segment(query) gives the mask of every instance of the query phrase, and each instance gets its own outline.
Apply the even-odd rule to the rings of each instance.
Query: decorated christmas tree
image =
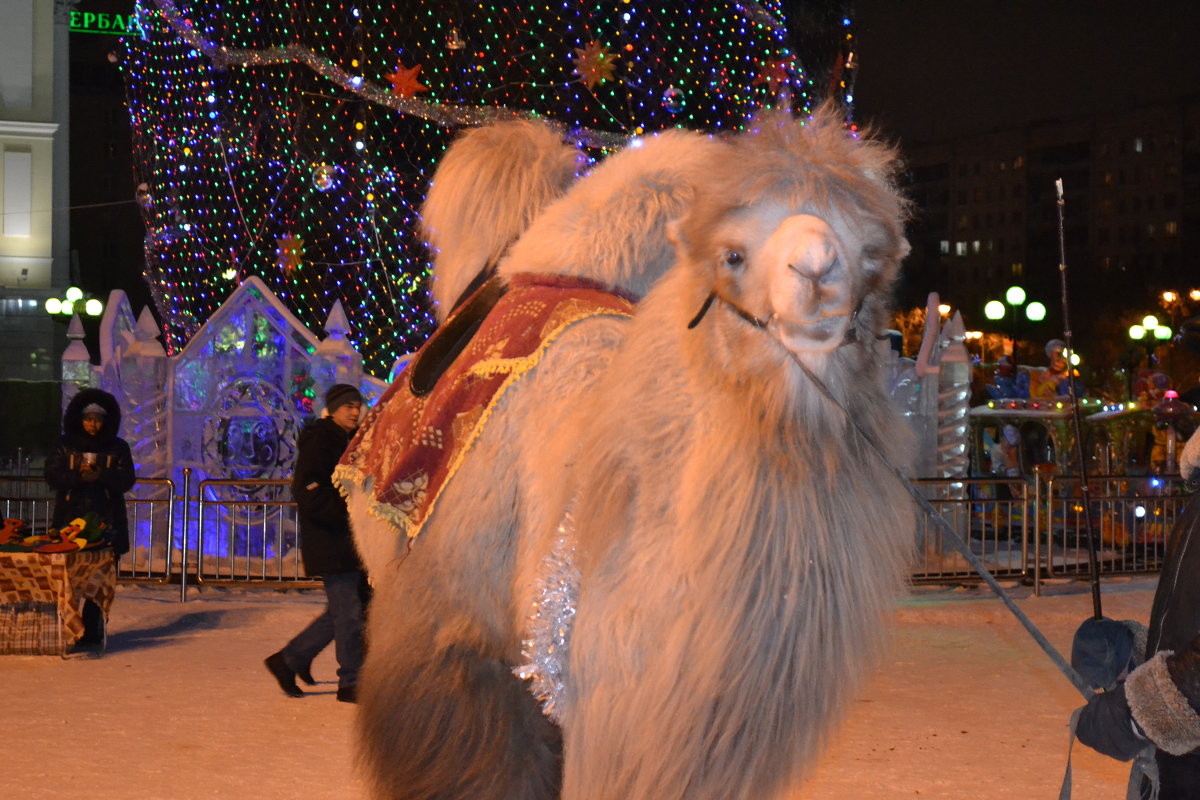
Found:
[[[418,210],[438,158],[459,127],[515,116],[535,115],[555,121],[597,159],[637,135],[676,126],[713,131],[739,129],[760,106],[787,104],[803,113],[832,93],[850,112],[855,56],[848,2],[645,2],[622,0],[525,4],[366,0],[297,3],[280,0],[139,0],[120,57],[127,81],[141,203],[146,223],[146,275],[162,320],[168,352],[181,348],[245,276],[258,275],[308,325],[318,331],[334,302],[341,299],[368,370],[383,376],[397,357],[418,347],[434,326],[425,284],[430,257],[415,233]]]

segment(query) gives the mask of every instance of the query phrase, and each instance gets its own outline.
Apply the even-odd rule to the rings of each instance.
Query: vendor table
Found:
[[[0,654],[64,654],[85,634],[81,611],[85,600],[90,600],[100,607],[106,620],[115,594],[116,565],[112,550],[107,548],[59,553],[24,553],[0,552]]]

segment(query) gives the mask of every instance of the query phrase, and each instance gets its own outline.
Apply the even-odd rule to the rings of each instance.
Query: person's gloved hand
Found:
[[[1071,664],[1092,687],[1104,690],[1110,689],[1126,677],[1127,672],[1143,661],[1146,644],[1146,627],[1135,620],[1115,620],[1102,617],[1086,619],[1078,628],[1073,638],[1071,654]]]
[[[1174,755],[1182,755],[1200,747],[1200,675],[1200,636],[1187,647],[1177,653],[1162,651],[1130,674],[1125,684],[1125,693],[1132,715],[1142,732],[1159,748]]]

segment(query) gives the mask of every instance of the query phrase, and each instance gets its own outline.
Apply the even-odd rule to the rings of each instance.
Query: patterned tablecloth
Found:
[[[81,611],[84,600],[91,600],[99,606],[107,618],[115,594],[116,564],[111,548],[102,549],[59,553],[0,553],[0,605],[13,605],[33,603],[52,603],[56,605],[65,647],[71,647],[85,631]]]

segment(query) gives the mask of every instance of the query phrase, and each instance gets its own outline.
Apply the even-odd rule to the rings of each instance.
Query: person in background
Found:
[[[991,473],[998,479],[996,486],[996,498],[1003,500],[1013,500],[1013,493],[1007,480],[1021,478],[1020,455],[1020,434],[1017,428],[1010,424],[1005,424],[997,440],[991,447],[989,452]]]
[[[1106,755],[1125,761],[1135,760],[1131,786],[1143,799],[1176,800],[1200,797],[1200,541],[1200,493],[1192,494],[1167,540],[1167,550],[1151,611],[1144,649],[1133,624],[1103,618],[1086,620],[1075,636],[1071,662],[1093,685],[1103,688],[1079,712],[1077,735],[1081,742]],[[1180,457],[1180,473],[1193,487],[1200,483],[1200,435],[1193,434]]]
[[[345,500],[332,483],[332,473],[358,425],[364,399],[358,389],[348,384],[335,384],[326,392],[324,416],[307,424],[298,436],[297,457],[290,489],[298,506],[301,541],[301,553],[307,575],[322,578],[327,601],[325,610],[280,650],[264,661],[286,695],[299,698],[305,694],[296,683],[297,675],[309,685],[315,683],[311,675],[311,662],[332,640],[339,666],[337,700],[355,703],[357,679],[364,655],[364,615],[369,596],[367,580],[352,539]]]
[[[1052,399],[1069,395],[1070,389],[1068,382],[1073,371],[1069,365],[1064,342],[1058,339],[1052,339],[1045,345],[1045,351],[1048,361],[1048,367],[1030,374],[1030,386],[1028,395],[1030,399]],[[1082,397],[1084,392],[1076,377],[1076,395]]]
[[[1021,476],[1019,453],[1020,434],[1017,428],[1009,423],[1003,426],[1000,438],[992,445],[990,452],[991,470],[993,475],[1003,478],[1017,478]]]
[[[128,444],[118,436],[121,420],[120,407],[112,394],[95,388],[86,388],[79,391],[69,402],[63,416],[61,437],[57,446],[45,463],[45,479],[56,495],[51,524],[52,530],[59,530],[73,520],[93,513],[107,526],[103,534],[118,559],[131,548],[124,494],[132,488],[136,480],[133,461]],[[104,621],[99,607],[87,600],[82,611],[86,632],[78,644],[90,645],[103,641]]]

